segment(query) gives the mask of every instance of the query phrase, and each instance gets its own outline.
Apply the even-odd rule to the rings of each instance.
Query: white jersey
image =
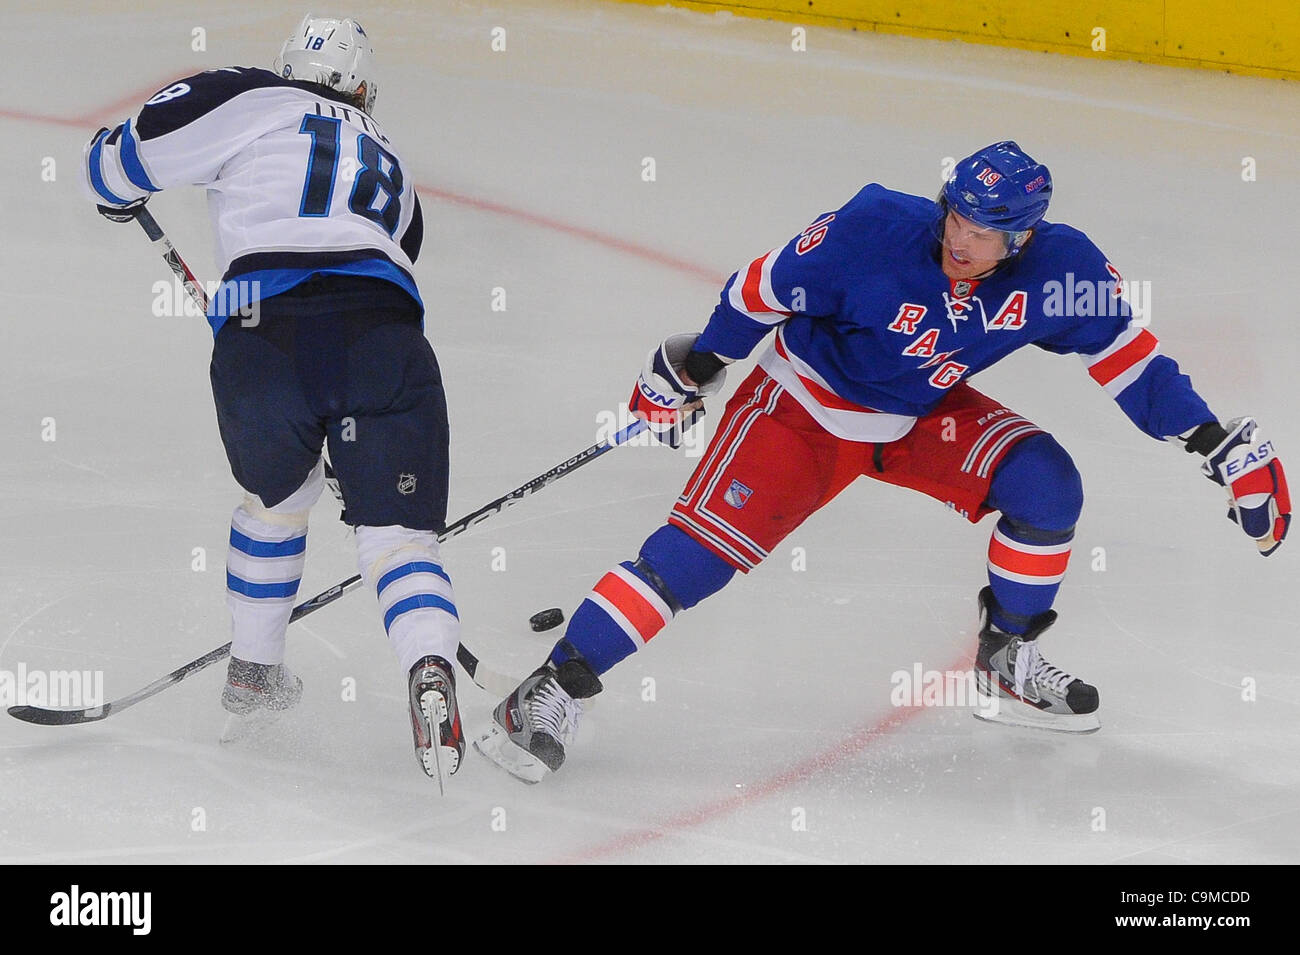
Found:
[[[121,205],[178,184],[206,186],[224,285],[209,314],[215,331],[235,308],[283,292],[316,273],[368,275],[393,281],[421,303],[411,271],[422,239],[422,217],[412,182],[404,174],[400,157],[378,124],[342,96],[317,85],[285,80],[266,70],[234,67],[204,72],[168,86],[148,101],[135,118],[97,136],[86,148],[83,177],[97,202]]]

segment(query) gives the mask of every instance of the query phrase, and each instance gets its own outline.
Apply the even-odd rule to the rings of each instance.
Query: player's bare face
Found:
[[[970,279],[977,278],[994,269],[1007,253],[1007,233],[983,227],[953,211],[949,211],[945,220],[941,259],[944,274],[951,279]]]

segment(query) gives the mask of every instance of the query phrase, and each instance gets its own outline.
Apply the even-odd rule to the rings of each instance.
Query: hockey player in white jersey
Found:
[[[384,625],[408,680],[416,756],[429,776],[456,772],[464,750],[451,663],[460,635],[452,585],[440,559],[437,533],[445,527],[448,475],[446,406],[438,364],[423,331],[423,305],[411,270],[424,233],[420,206],[397,149],[372,116],[377,94],[372,45],[355,20],[308,16],[285,42],[272,70],[237,67],[207,71],[171,84],[152,97],[133,119],[96,133],[86,148],[83,174],[102,214],[127,223],[155,191],[192,184],[206,188],[223,278],[207,315],[215,337],[210,373],[218,424],[234,476],[246,493],[232,518],[227,566],[227,597],[232,619],[232,653],[221,703],[232,713],[287,709],[299,701],[303,684],[284,664],[286,628],[303,572],[309,511],[325,487],[322,450],[327,440],[350,523],[355,529],[360,571],[377,592]]]

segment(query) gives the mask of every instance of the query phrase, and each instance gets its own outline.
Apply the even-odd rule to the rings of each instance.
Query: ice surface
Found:
[[[351,595],[292,628],[288,659],[307,682],[304,702],[272,731],[220,746],[219,666],[99,725],[47,729],[0,718],[0,861],[599,862],[1300,862],[1300,662],[1295,623],[1296,543],[1266,561],[1223,517],[1222,496],[1181,452],[1140,435],[1074,360],[1022,351],[976,383],[1059,436],[1082,470],[1089,497],[1046,655],[1100,686],[1104,729],[1084,739],[985,725],[954,709],[895,709],[888,699],[895,670],[955,668],[970,659],[989,523],[974,529],[926,498],[862,481],[797,531],[765,566],[690,613],[613,673],[565,770],[534,788],[517,784],[472,752],[443,800],[412,758],[404,689],[370,595]],[[1258,415],[1286,457],[1298,451],[1293,242],[1300,199],[1300,86],[1277,81],[810,28],[807,53],[791,51],[789,24],[617,5],[513,0],[358,11],[384,62],[378,113],[425,192],[427,243],[417,269],[453,412],[452,517],[463,514],[596,440],[597,415],[622,401],[647,348],[669,333],[702,327],[725,275],[874,181],[928,196],[939,188],[942,159],[1013,137],[1054,170],[1053,216],[1088,231],[1129,279],[1153,283],[1154,329],[1221,417]],[[220,571],[235,488],[218,441],[205,368],[211,337],[203,320],[151,316],[152,284],[170,276],[138,231],[99,220],[74,184],[83,141],[170,79],[213,66],[269,63],[302,5],[140,1],[130,13],[108,3],[6,4],[11,35],[0,145],[8,316],[0,326],[4,456],[0,463],[0,668],[102,669],[112,699],[228,640]],[[469,645],[496,668],[523,675],[541,660],[555,634],[532,634],[527,617],[554,604],[570,612],[593,581],[661,522],[694,462],[659,448],[623,449],[445,546]],[[194,191],[160,195],[150,207],[201,277],[213,268],[203,197]],[[327,499],[314,516],[304,597],[353,573],[352,545]],[[471,731],[485,722],[495,701],[462,679],[462,712]],[[506,312],[490,309],[495,287],[508,292]],[[496,26],[506,28],[506,51],[491,51]],[[643,158],[655,158],[656,181],[642,181]]]

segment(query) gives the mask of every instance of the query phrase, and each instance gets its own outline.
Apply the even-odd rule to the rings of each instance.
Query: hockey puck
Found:
[[[534,614],[529,621],[531,629],[536,632],[542,632],[553,629],[564,622],[564,614],[560,608],[550,608]]]

